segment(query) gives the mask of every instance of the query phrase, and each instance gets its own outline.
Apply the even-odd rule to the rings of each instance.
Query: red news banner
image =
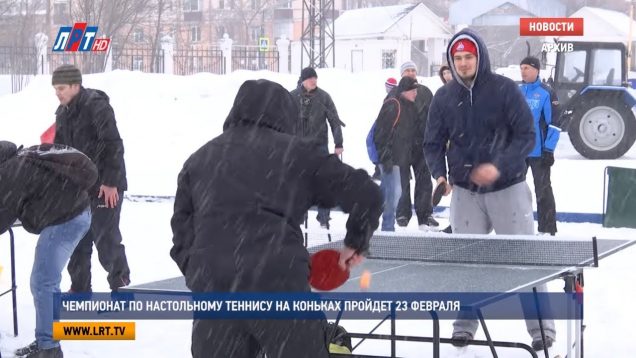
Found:
[[[519,28],[520,32],[520,36],[584,36],[584,27],[583,18],[520,18]]]

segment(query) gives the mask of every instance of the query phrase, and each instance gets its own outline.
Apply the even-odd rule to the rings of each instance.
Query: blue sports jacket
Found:
[[[560,136],[560,129],[553,125],[553,116],[558,115],[554,107],[558,102],[552,90],[537,77],[536,81],[532,83],[521,83],[519,87],[527,102],[534,119],[535,135],[535,144],[533,149],[528,157],[541,157],[543,151],[554,152]]]

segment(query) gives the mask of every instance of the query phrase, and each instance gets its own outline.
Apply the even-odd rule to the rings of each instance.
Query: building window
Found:
[[[347,10],[356,9],[358,8],[356,0],[342,0],[342,10]]]
[[[262,31],[260,26],[255,26],[257,27],[251,27],[250,30],[250,40],[256,43],[258,43],[258,40],[261,35]]]
[[[190,31],[190,41],[193,42],[197,42],[201,41],[201,28],[198,26],[191,26]]]
[[[143,57],[141,56],[134,56],[133,61],[133,66],[132,70],[135,71],[142,71],[143,69]]]
[[[192,12],[199,11],[199,0],[184,0],[184,11],[188,12]]]
[[[382,53],[382,69],[388,69],[395,68],[396,66],[396,56],[397,50],[383,50]]]
[[[226,32],[226,30],[224,26],[217,26],[216,30],[217,36],[218,38],[222,38],[223,34],[227,33]]]
[[[69,5],[67,1],[56,1],[53,5],[53,21],[55,25],[70,25],[69,9]]]
[[[139,29],[135,29],[133,33],[133,41],[136,43],[140,43],[144,41],[144,34],[143,29],[137,28]]]

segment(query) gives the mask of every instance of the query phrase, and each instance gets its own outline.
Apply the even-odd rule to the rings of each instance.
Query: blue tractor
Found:
[[[583,156],[589,159],[615,159],[624,155],[632,146],[636,139],[636,117],[634,113],[636,102],[636,91],[629,87],[627,79],[627,59],[625,45],[621,43],[587,42],[567,42],[573,44],[571,52],[558,52],[554,72],[554,78],[550,77],[548,81],[556,92],[560,102],[560,127],[569,133],[569,137],[574,148]]]

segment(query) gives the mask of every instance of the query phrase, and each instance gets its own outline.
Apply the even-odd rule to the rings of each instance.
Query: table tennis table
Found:
[[[583,268],[588,267],[597,267],[600,260],[636,243],[632,240],[588,239],[578,239],[554,237],[505,235],[468,235],[432,233],[401,233],[395,234],[382,232],[372,237],[370,251],[364,263],[352,269],[350,279],[335,291],[342,292],[360,292],[358,281],[364,269],[372,273],[373,283],[367,292],[479,292],[496,293],[486,302],[475,303],[476,307],[489,304],[517,292],[532,292],[533,288],[556,279],[564,279],[566,292],[574,293],[578,285],[583,287]],[[397,335],[395,327],[396,316],[394,312],[368,333],[349,332],[351,338],[389,340],[391,345],[391,357],[396,357],[396,341],[427,342],[433,344],[433,356],[437,358],[440,354],[440,344],[454,342],[449,338],[441,338],[438,318],[435,312],[430,313],[433,319],[433,337]],[[188,292],[183,276],[129,287],[124,290],[131,292]],[[532,357],[537,358],[537,354],[530,346],[520,343],[494,341],[478,308],[477,313],[487,340],[468,340],[469,345],[488,346],[494,358],[498,357],[496,347],[518,348],[527,351]],[[583,357],[583,319],[575,324],[574,340],[568,323],[568,357]],[[337,249],[343,246],[341,239],[308,248],[310,253],[329,248]],[[390,334],[374,334],[375,329],[390,318]],[[579,307],[573,307],[582,311],[583,301]],[[570,353],[574,346],[574,356]]]

